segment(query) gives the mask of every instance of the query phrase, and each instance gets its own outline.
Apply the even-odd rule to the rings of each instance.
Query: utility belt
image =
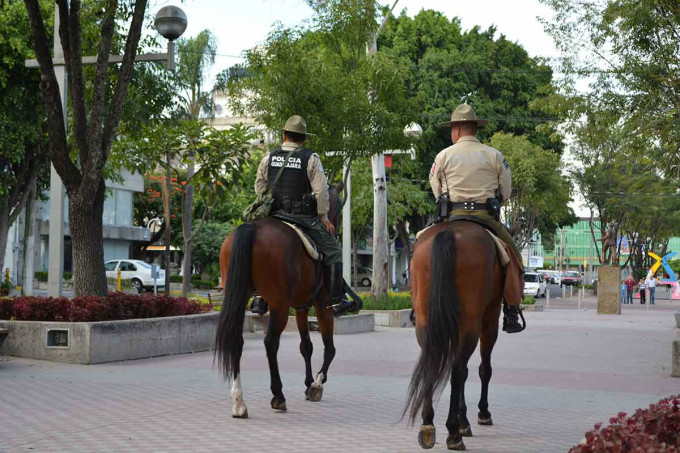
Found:
[[[274,211],[283,211],[290,214],[297,215],[304,215],[317,216],[317,203],[313,194],[304,194],[301,200],[292,200],[289,196],[285,195],[274,201]]]
[[[498,221],[500,220],[500,208],[501,206],[499,198],[488,198],[485,203],[469,202],[454,202],[450,201],[448,192],[443,192],[437,201],[437,216],[439,221],[442,221],[448,218],[452,210],[481,211],[486,211],[491,216]]]

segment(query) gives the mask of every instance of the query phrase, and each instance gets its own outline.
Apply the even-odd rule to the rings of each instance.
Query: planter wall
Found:
[[[85,323],[22,321],[0,321],[0,329],[5,328],[10,332],[0,348],[1,353],[21,357],[79,364],[92,364],[202,351],[210,349],[214,346],[215,334],[219,313],[202,314],[172,317]]]

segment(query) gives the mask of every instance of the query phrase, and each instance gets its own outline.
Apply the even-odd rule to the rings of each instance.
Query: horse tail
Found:
[[[221,375],[226,379],[237,376],[240,371],[240,361],[244,342],[242,333],[245,316],[245,310],[249,294],[249,287],[251,283],[252,249],[255,241],[256,227],[251,223],[241,224],[235,231],[232,245],[226,282],[224,284],[224,298],[217,328],[215,350]]]
[[[455,268],[455,236],[453,232],[446,230],[437,234],[433,241],[431,252],[431,271],[428,324],[425,332],[425,336],[420,355],[409,386],[407,404],[404,414],[411,407],[410,421],[414,421],[427,397],[433,398],[449,378],[458,344],[460,303],[454,282]]]

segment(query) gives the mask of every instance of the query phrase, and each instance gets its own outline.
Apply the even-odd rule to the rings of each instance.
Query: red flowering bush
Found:
[[[77,297],[72,299],[44,297],[19,297],[15,299],[0,299],[0,319],[9,319],[37,321],[53,321],[86,322],[175,316],[204,313],[212,310],[211,305],[184,298],[177,298],[161,295],[145,294],[145,295],[113,293],[106,297]]]
[[[623,453],[627,452],[636,453],[673,453],[680,452],[680,394],[663,399],[657,403],[650,405],[648,409],[638,409],[635,414],[629,417],[623,412],[610,419],[610,425],[602,429],[602,423],[596,424],[593,430],[586,432],[585,437],[585,443],[571,448],[570,453],[608,452]]]

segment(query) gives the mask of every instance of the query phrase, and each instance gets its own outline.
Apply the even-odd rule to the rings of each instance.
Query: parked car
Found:
[[[535,272],[526,272],[524,275],[525,286],[524,289],[524,295],[532,296],[537,297],[546,297],[546,283],[545,279],[543,275]]]
[[[121,279],[126,280],[130,280],[133,286],[140,292],[145,289],[153,292],[154,280],[151,274],[152,268],[150,264],[140,260],[124,259],[126,260],[110,260],[105,263],[106,274],[107,278],[117,278],[119,269],[121,272]],[[156,281],[157,288],[165,288],[165,270],[158,270],[158,275]]]
[[[370,287],[372,282],[371,280],[372,276],[372,269],[365,267],[359,266],[357,270],[356,276],[355,278],[354,269],[352,269],[352,277],[354,280],[354,286]]]
[[[569,271],[562,274],[560,286],[579,286],[581,283],[581,277],[578,271]]]
[[[560,285],[561,283],[561,276],[560,272],[556,271],[549,271],[549,279],[547,279],[547,283],[556,284]]]

